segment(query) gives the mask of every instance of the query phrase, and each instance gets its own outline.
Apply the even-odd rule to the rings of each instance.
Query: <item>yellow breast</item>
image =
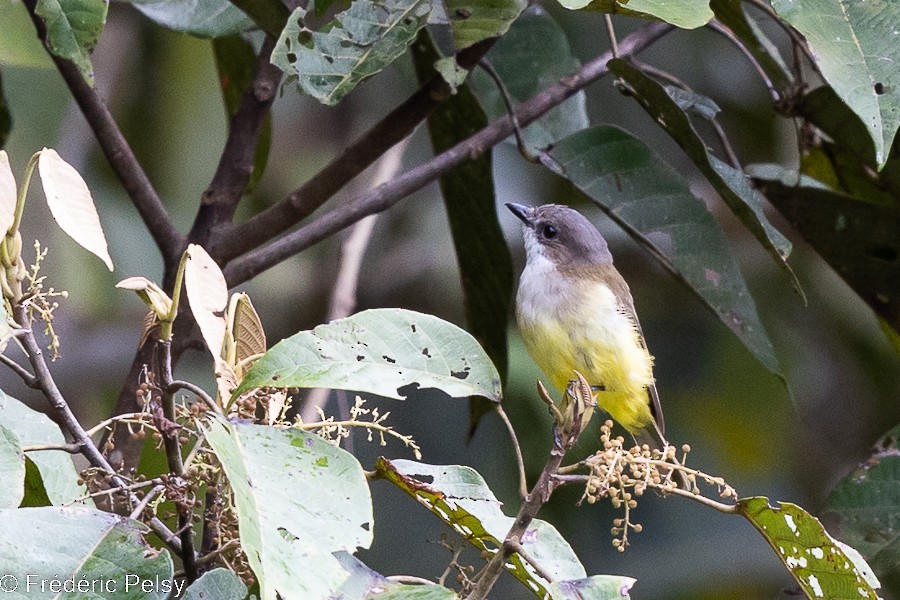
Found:
[[[529,277],[524,272],[517,296],[517,320],[522,337],[530,354],[555,387],[564,390],[576,370],[583,374],[591,384],[603,388],[596,394],[599,406],[630,431],[638,430],[652,421],[647,388],[653,383],[652,358],[643,346],[638,329],[606,284],[593,281],[574,282],[556,273],[554,277]]]

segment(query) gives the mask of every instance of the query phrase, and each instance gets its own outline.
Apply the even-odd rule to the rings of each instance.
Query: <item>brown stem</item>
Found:
[[[438,178],[441,174],[507,138],[514,130],[511,118],[507,116],[494,122],[474,135],[425,163],[341,206],[336,208],[297,230],[262,246],[231,262],[224,270],[229,286],[238,285],[302,250],[307,248],[365,217],[385,210],[400,200]],[[586,64],[576,73],[561,80],[520,105],[515,113],[522,127],[529,124],[608,72],[606,64],[613,56],[607,52]],[[620,54],[624,57],[640,52],[674,27],[664,23],[652,23],[642,27],[622,40],[619,47]],[[229,236],[233,239],[243,236]]]

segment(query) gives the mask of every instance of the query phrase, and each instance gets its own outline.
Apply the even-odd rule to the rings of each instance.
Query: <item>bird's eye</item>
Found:
[[[541,232],[544,238],[548,239],[552,239],[558,236],[558,231],[556,227],[552,225],[548,224],[548,225],[543,226]]]

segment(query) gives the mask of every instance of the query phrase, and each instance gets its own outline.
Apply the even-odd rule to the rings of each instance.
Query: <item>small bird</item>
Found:
[[[535,207],[506,203],[509,210],[522,221],[527,261],[520,279],[516,300],[516,316],[521,335],[530,354],[555,387],[564,391],[578,370],[595,390],[598,405],[633,435],[638,443],[658,448],[665,444],[663,416],[652,371],[653,359],[648,351],[627,283],[616,269],[605,239],[588,219],[572,208],[551,204]]]

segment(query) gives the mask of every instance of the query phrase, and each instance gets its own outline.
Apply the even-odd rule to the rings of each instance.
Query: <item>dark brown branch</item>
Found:
[[[371,165],[389,149],[405,138],[439,105],[452,95],[450,88],[440,75],[435,75],[406,100],[303,185],[277,204],[239,225],[216,241],[209,250],[214,259],[226,262],[252,249],[286,231],[320,207],[347,183]],[[495,41],[491,38],[462,51],[458,57],[458,63],[465,68],[472,68],[488,51]]]
[[[263,246],[231,262],[224,270],[229,286],[238,285],[291,256],[365,217],[385,210],[400,200],[435,180],[443,173],[472,157],[477,157],[488,148],[500,142],[514,132],[511,118],[507,116],[493,123],[469,138],[423,164],[337,208],[295,231]],[[607,52],[584,65],[579,71],[537,94],[519,106],[515,113],[520,125],[526,126],[608,72],[606,64],[613,56]],[[642,27],[622,40],[619,46],[620,55],[627,56],[638,53],[672,29],[670,24],[652,23]]]
[[[0,363],[2,363],[9,367],[13,372],[17,374],[28,387],[35,389],[40,389],[40,385],[37,378],[11,358],[10,358],[0,353]]]
[[[162,255],[165,264],[178,263],[185,242],[184,238],[174,226],[165,207],[97,90],[88,85],[76,65],[47,51],[64,80],[93,132],[106,158],[147,227]],[[25,0],[25,4],[42,42],[46,43],[46,29],[42,19],[35,14],[36,0]]]
[[[248,89],[244,92],[240,106],[230,120],[228,137],[215,174],[209,186],[203,194],[197,216],[188,237],[190,241],[203,245],[207,243],[213,228],[221,224],[229,223],[253,173],[256,151],[263,125],[273,103],[282,74],[281,70],[269,62],[275,45],[275,39],[266,36],[257,59],[255,75]]]
[[[56,384],[43,357],[43,353],[30,326],[26,307],[18,304],[14,309],[14,319],[21,329],[22,335],[18,336],[24,347],[38,383],[38,387],[50,404],[65,430],[81,447],[81,453],[92,466],[108,474],[110,485],[127,490],[128,484],[113,468],[78,421]],[[182,552],[182,544],[176,535],[158,518],[154,517],[149,520],[149,526],[179,557]],[[134,504],[140,502],[133,493],[127,492],[130,501]]]

